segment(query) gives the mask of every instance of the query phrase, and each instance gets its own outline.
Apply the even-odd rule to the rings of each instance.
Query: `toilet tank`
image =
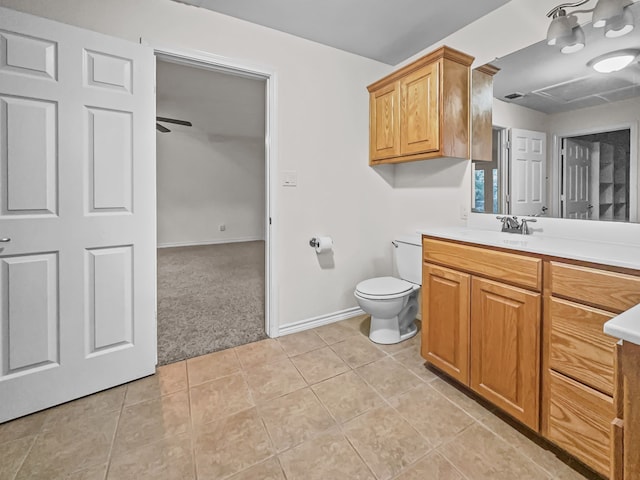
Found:
[[[422,279],[422,254],[421,235],[417,234],[413,235],[399,235],[394,242],[394,251],[396,264],[400,278],[415,284],[421,285]]]

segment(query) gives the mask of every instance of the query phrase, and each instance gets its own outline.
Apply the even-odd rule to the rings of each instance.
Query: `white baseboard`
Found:
[[[366,314],[363,310],[358,307],[353,307],[351,308],[311,318],[280,326],[279,329],[279,336],[282,336],[295,333],[325,325],[360,315]]]
[[[178,242],[158,243],[157,248],[183,247],[186,246],[198,246],[219,244],[230,243],[235,243],[255,241],[264,241],[264,238],[260,237],[242,237],[238,238],[229,238],[213,240],[204,241],[186,242]]]

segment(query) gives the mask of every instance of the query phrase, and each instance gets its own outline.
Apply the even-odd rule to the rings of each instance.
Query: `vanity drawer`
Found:
[[[425,261],[450,267],[467,272],[540,291],[541,287],[541,278],[542,260],[537,258],[478,247],[437,240],[424,237],[423,242],[423,257]]]
[[[550,262],[552,294],[576,300],[600,307],[617,313],[622,312],[639,303],[640,303],[640,277],[586,267],[555,262]]]
[[[615,411],[612,398],[583,385],[556,372],[549,371],[549,379],[550,399],[547,438],[582,461],[587,465],[608,478],[610,470],[611,430],[611,423],[615,418]]]
[[[560,299],[551,298],[549,303],[550,327],[549,367],[600,391],[612,396],[614,391],[614,364],[616,339],[603,333],[603,324],[612,318],[614,314]]]

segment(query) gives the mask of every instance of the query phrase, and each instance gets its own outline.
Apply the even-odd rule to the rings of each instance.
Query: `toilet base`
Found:
[[[372,342],[386,345],[399,343],[415,336],[418,330],[414,321],[412,321],[407,330],[401,334],[398,322],[398,317],[387,319],[379,318],[372,316],[369,337]]]

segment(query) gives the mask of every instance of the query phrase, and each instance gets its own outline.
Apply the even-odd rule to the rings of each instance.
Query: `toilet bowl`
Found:
[[[356,287],[354,295],[361,309],[372,316],[369,337],[373,342],[381,344],[392,344],[401,342],[414,336],[417,332],[417,328],[414,322],[418,309],[418,297],[421,284],[421,239],[419,235],[399,236],[393,243],[394,253],[400,278],[388,276],[369,279],[360,282]]]
[[[361,308],[371,315],[371,323],[369,337],[373,342],[381,344],[395,344],[412,337],[417,333],[417,328],[414,322],[418,309],[418,297],[420,286],[394,277],[379,277],[360,282],[357,286],[354,294]]]

